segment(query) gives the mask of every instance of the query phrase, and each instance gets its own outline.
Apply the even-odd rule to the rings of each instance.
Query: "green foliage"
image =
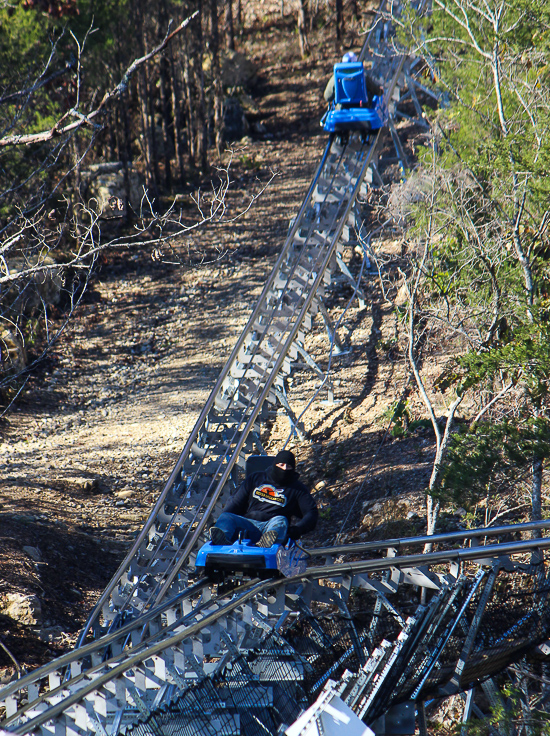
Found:
[[[467,724],[467,732],[469,736],[487,736],[496,730],[500,733],[528,733],[532,736],[550,736],[550,715],[544,710],[533,708],[529,702],[525,703],[525,697],[518,687],[508,683],[502,688],[502,692],[504,705],[500,704],[491,707],[491,716],[482,720],[472,718]]]
[[[476,11],[473,5],[457,3],[460,7],[454,15],[446,11],[445,5],[435,5],[423,28],[409,16],[409,36],[429,55],[436,70],[435,85],[449,95],[451,104],[445,109],[427,112],[443,133],[437,149],[437,165],[449,172],[455,167],[466,168],[472,175],[469,185],[460,192],[463,207],[471,217],[470,223],[465,217],[447,219],[451,226],[444,240],[452,252],[460,252],[461,242],[459,232],[477,230],[486,246],[496,239],[500,241],[501,254],[513,261],[515,257],[511,247],[512,228],[519,215],[534,235],[547,206],[550,192],[550,183],[547,174],[550,157],[550,142],[546,133],[549,121],[548,86],[550,71],[547,59],[549,10],[546,3],[522,1],[506,3],[501,18]],[[442,268],[431,276],[439,289],[447,287],[446,269]],[[440,211],[449,213],[445,206],[458,192],[444,188]],[[522,235],[526,251],[533,245],[526,227]],[[456,18],[467,19],[468,31],[458,22]],[[524,205],[520,212],[518,203],[523,196]],[[419,226],[423,225],[417,214],[415,218]],[[508,253],[501,246],[507,243]]]
[[[514,0],[498,7],[485,4],[483,11],[470,3],[460,1],[438,3],[424,20],[405,14],[401,40],[407,37],[430,57],[430,83],[444,93],[449,104],[426,112],[437,132],[435,144],[422,153],[420,174],[423,196],[410,211],[413,233],[420,243],[427,243],[416,301],[417,317],[426,335],[448,338],[447,350],[456,353],[435,384],[442,392],[452,387],[457,394],[494,390],[505,382],[522,387],[521,401],[503,408],[499,423],[476,426],[470,433],[453,435],[437,493],[466,507],[500,488],[508,488],[527,473],[534,457],[549,457],[550,377],[550,241],[548,227],[550,140],[547,134],[550,111],[550,66],[548,62],[550,8],[547,3]]]
[[[34,347],[37,340],[41,335],[43,326],[40,320],[36,318],[30,318],[23,327],[24,339],[25,346],[27,350]]]
[[[439,486],[434,494],[442,500],[449,500],[467,509],[489,495],[509,489],[524,477],[525,473],[530,467],[534,456],[545,458],[550,457],[550,420],[541,417],[535,418],[530,417],[522,422],[507,420],[500,423],[480,423],[469,433],[458,433],[453,435],[447,455],[442,468]]]
[[[326,520],[330,519],[331,513],[331,507],[329,506],[325,506],[325,507],[320,509],[319,512],[319,516],[322,520]]]
[[[61,116],[67,89],[62,84],[65,75],[58,76],[50,84],[35,84],[43,76],[47,78],[60,72],[60,66],[54,61],[59,34],[48,16],[44,17],[32,10],[25,10],[21,3],[0,8],[0,90],[5,102],[0,108],[0,134],[5,135],[25,134],[49,129]],[[30,204],[41,201],[44,187],[48,180],[47,167],[60,153],[55,151],[56,143],[48,146],[23,146],[12,148],[3,148],[0,152],[0,217],[5,222],[19,210],[23,210]],[[31,98],[28,91],[35,86]]]
[[[261,162],[257,160],[253,154],[243,153],[238,156],[238,160],[245,170],[259,170],[261,167]]]
[[[0,7],[0,67],[3,77],[15,76],[17,72],[21,67],[24,60],[38,66],[48,52],[49,48],[48,37],[48,23],[38,23],[35,13],[24,10],[21,4],[11,5]]]
[[[394,336],[387,339],[381,338],[377,341],[376,347],[382,351],[387,354],[391,353],[394,349],[399,348],[398,340]]]
[[[395,438],[400,437],[407,433],[409,426],[410,419],[409,402],[405,400],[398,400],[400,401],[393,402],[384,412],[381,417],[382,420],[389,421],[392,423],[390,431],[391,436]]]
[[[427,419],[412,420],[410,410],[410,406],[408,400],[400,400],[392,403],[380,416],[381,421],[391,421],[390,435],[395,438],[406,436],[414,432],[418,429],[432,429],[432,425],[431,420]]]
[[[138,8],[127,0],[79,0],[79,14],[70,19],[70,28],[81,42],[86,36],[85,51],[86,81],[90,88],[104,89],[114,82],[118,83],[128,64],[136,57],[142,55],[136,45],[135,30]],[[92,33],[86,37],[87,32],[93,28]]]
[[[491,381],[496,375],[516,383],[521,378],[530,400],[537,409],[542,409],[549,396],[550,386],[550,323],[548,319],[548,304],[545,299],[533,312],[534,321],[517,325],[514,330],[507,329],[502,341],[496,342],[492,348],[484,351],[470,351],[458,358],[456,362],[460,368],[455,374],[455,380],[460,386],[461,391]]]
[[[25,135],[49,130],[65,116],[65,123],[73,121],[67,114],[75,105],[83,115],[96,104],[107,89],[120,80],[122,72],[136,55],[134,27],[136,13],[130,13],[129,3],[109,0],[79,0],[78,5],[70,0],[52,6],[46,6],[38,0],[26,2],[19,1],[0,8],[0,94],[5,102],[0,107],[0,134],[5,135]],[[32,212],[36,206],[42,205],[53,188],[59,185],[72,163],[66,137],[58,138],[41,144],[0,149],[0,217],[5,224],[22,212]],[[88,142],[96,131],[91,127],[79,131],[79,148],[83,153]],[[69,183],[59,188],[66,191]]]

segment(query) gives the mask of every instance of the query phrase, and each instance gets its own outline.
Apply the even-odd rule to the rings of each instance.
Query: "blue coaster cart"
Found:
[[[321,121],[321,125],[328,133],[341,133],[349,131],[359,131],[364,134],[380,129],[387,121],[387,109],[382,96],[374,96],[372,104],[369,103],[366,85],[364,68],[361,61],[334,64],[334,82],[335,96],[333,101]]]

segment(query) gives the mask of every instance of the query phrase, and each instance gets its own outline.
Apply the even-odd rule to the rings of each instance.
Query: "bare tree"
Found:
[[[80,95],[78,93],[76,104],[48,129],[34,133],[4,135],[0,137],[0,147],[28,145],[44,142],[59,138],[84,127],[93,127],[113,101],[121,97],[134,73],[154,57],[161,53],[175,36],[185,29],[198,12],[187,18],[174,29],[169,31],[165,36],[162,42],[150,51],[134,61],[126,70],[121,81],[104,95],[99,103],[91,111],[82,111]],[[29,96],[41,86],[39,79],[27,93]],[[80,89],[80,76],[77,80],[77,89]]]
[[[544,131],[550,105],[547,86],[539,83],[545,62],[527,30],[548,22],[531,7],[498,3],[481,8],[463,0],[435,0],[429,28],[415,13],[398,18],[415,51],[426,58],[451,102],[450,112],[440,111],[433,115],[432,152],[423,157],[423,165],[401,188],[417,186],[417,204],[409,207],[406,217],[414,226],[409,235],[413,256],[411,267],[402,273],[407,304],[405,319],[409,359],[420,394],[433,424],[437,448],[428,491],[428,530],[434,530],[439,504],[429,499],[437,485],[454,414],[460,405],[473,431],[479,422],[513,420],[518,426],[549,419],[548,400],[541,335],[545,334],[543,304],[545,291],[548,211],[542,162],[548,148]],[[532,518],[540,518],[544,458],[534,453],[531,465],[531,494]],[[427,382],[427,365],[437,351],[448,359],[437,381]],[[449,392],[444,429],[438,427],[436,406],[441,406]]]
[[[50,256],[51,249],[45,231],[46,214],[39,210],[34,219],[27,218],[15,235],[4,240],[0,246],[0,390],[10,402],[18,394],[36,363],[41,360],[62,334],[78,306],[92,275],[98,256],[104,251],[133,249],[145,242],[150,250],[152,259],[172,264],[188,265],[183,239],[208,226],[228,227],[249,211],[277,174],[273,173],[248,196],[248,200],[237,210],[228,208],[227,196],[232,184],[230,175],[231,157],[226,167],[218,169],[217,180],[204,192],[199,190],[193,197],[196,207],[195,218],[184,215],[176,201],[165,211],[157,211],[154,202],[144,189],[141,214],[130,233],[114,237],[105,236],[101,214],[94,208],[96,204],[92,199],[87,207],[80,206],[78,245],[71,250],[69,258],[60,264]],[[39,352],[31,364],[26,361],[26,344],[35,337],[29,333],[29,323],[42,332]],[[228,254],[224,248],[208,256],[198,248],[197,263],[222,260]],[[65,304],[61,319],[52,319],[52,313],[61,301]]]
[[[183,263],[180,245],[183,237],[191,234],[198,228],[221,223],[230,224],[250,208],[274,176],[259,184],[240,209],[227,207],[227,194],[232,184],[230,176],[231,156],[226,166],[217,169],[217,178],[206,192],[199,191],[194,198],[197,210],[194,218],[184,213],[176,200],[165,210],[160,209],[150,187],[143,186],[134,207],[132,228],[114,230],[110,225],[113,221],[122,223],[129,204],[116,195],[102,202],[95,194],[86,193],[82,163],[110,122],[110,115],[124,99],[133,77],[152,60],[166,50],[171,41],[196,17],[196,13],[173,30],[169,29],[161,43],[135,60],[128,66],[119,82],[86,109],[81,89],[83,44],[77,43],[76,94],[72,108],[47,129],[27,133],[7,130],[0,137],[0,148],[6,161],[10,153],[41,151],[44,163],[35,167],[27,181],[19,182],[16,177],[11,186],[0,192],[0,201],[8,215],[0,225],[0,393],[5,407],[20,391],[36,362],[41,360],[63,331],[74,313],[92,275],[98,256],[107,249],[128,249],[146,241],[154,259]],[[53,73],[48,64],[38,78],[18,95],[18,99],[29,99]],[[130,197],[128,180],[129,164],[125,165],[126,196]],[[164,91],[165,115],[169,104],[169,88]],[[211,257],[221,260],[226,254],[220,250]],[[32,359],[27,352],[31,342],[34,346]],[[50,166],[51,176],[39,178]],[[3,99],[13,99],[14,92]],[[34,179],[42,185],[33,187]]]

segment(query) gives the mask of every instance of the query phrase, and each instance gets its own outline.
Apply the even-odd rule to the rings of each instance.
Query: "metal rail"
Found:
[[[47,692],[50,675],[55,672],[61,683],[67,686],[75,683],[73,674],[76,669],[79,680],[91,667],[106,659],[106,653],[111,652],[111,656],[125,648],[139,646],[152,640],[159,632],[178,625],[190,615],[198,615],[210,602],[210,581],[206,578],[201,578],[182,592],[145,613],[137,620],[131,619],[125,624],[98,640],[91,640],[1,689],[0,697],[4,700],[18,693],[18,700],[27,699],[25,689],[30,688],[42,692]],[[531,531],[539,531],[550,528],[550,520],[498,527],[491,527],[418,537],[394,539],[333,547],[312,548],[308,550],[312,559],[324,557],[325,569],[329,569],[333,557],[372,553],[431,543],[435,546],[460,543],[475,539],[479,542],[485,537],[524,533]],[[396,557],[381,561],[382,569],[390,569]],[[338,570],[343,570],[343,560],[335,564]],[[444,558],[448,561],[448,552],[443,552]]]
[[[168,608],[163,627],[139,641],[137,637],[132,648],[123,649],[79,672],[78,661],[66,654],[62,664],[70,663],[73,674],[69,680],[63,681],[63,673],[49,665],[39,679],[34,673],[0,691],[0,698],[6,703],[7,717],[0,725],[20,735],[37,730],[45,734],[53,720],[65,732],[84,734],[92,730],[113,734],[113,726],[119,713],[117,730],[125,720],[135,720],[137,714],[150,711],[173,697],[175,692],[191,682],[221,669],[236,652],[254,648],[265,630],[279,630],[289,617],[300,612],[300,607],[313,601],[330,606],[347,599],[353,589],[370,590],[383,599],[400,585],[427,585],[435,591],[442,606],[449,588],[460,578],[459,567],[470,562],[510,570],[525,567],[528,555],[541,555],[550,548],[550,538],[539,539],[370,560],[360,560],[314,567],[294,578],[249,582],[237,590],[204,601],[178,619],[170,620]],[[80,651],[84,660],[101,642],[93,642],[86,651]],[[423,668],[424,682],[429,673]],[[433,619],[426,617],[426,626]],[[201,581],[194,592],[199,593]]]
[[[370,551],[376,551],[396,549],[413,546],[431,544],[435,545],[461,543],[467,540],[478,542],[485,537],[502,536],[513,534],[524,534],[528,532],[542,531],[550,528],[550,520],[506,525],[495,527],[484,527],[432,535],[426,535],[414,537],[395,538],[391,539],[309,549],[306,551],[313,556],[326,556],[363,554]]]
[[[328,313],[322,302],[324,292],[336,269],[343,268],[346,276],[351,277],[340,256],[351,230],[356,226],[354,204],[369,170],[371,180],[376,172],[380,134],[365,143],[356,133],[344,141],[331,138],[298,214],[257,303],[190,435],[172,473],[143,528],[91,614],[82,632],[79,643],[90,633],[99,637],[128,615],[136,616],[160,602],[165,595],[174,595],[187,586],[188,568],[193,565],[195,550],[205,540],[204,532],[210,518],[220,511],[228,494],[237,484],[248,453],[263,451],[259,435],[261,424],[279,405],[287,412],[293,425],[296,420],[286,396],[285,377],[291,372],[296,361],[304,359],[317,372],[323,374],[304,348],[304,338],[318,312],[328,321]],[[407,57],[385,58],[381,51],[385,38],[370,34],[376,45],[378,76],[386,78],[385,93],[389,104],[395,98]],[[335,340],[333,326],[327,322],[327,327]]]

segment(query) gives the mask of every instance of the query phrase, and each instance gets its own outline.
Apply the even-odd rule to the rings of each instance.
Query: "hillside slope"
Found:
[[[251,95],[255,108],[252,136],[234,145],[229,204],[237,208],[247,192],[254,191],[275,172],[275,178],[247,214],[233,223],[203,229],[186,243],[189,255],[183,267],[152,260],[147,243],[133,251],[106,255],[76,317],[39,372],[35,373],[1,425],[0,469],[3,508],[0,517],[3,610],[16,599],[27,614],[18,624],[7,614],[0,616],[0,636],[8,651],[0,651],[1,676],[4,682],[17,672],[9,653],[24,667],[35,667],[71,646],[92,605],[108,581],[164,483],[256,299],[312,177],[326,141],[317,123],[323,111],[322,90],[333,60],[331,47],[319,43],[308,60],[300,61],[291,18],[242,40],[242,49],[258,62],[260,73]],[[294,442],[304,478],[313,485],[321,510],[321,522],[310,544],[335,538],[350,540],[420,531],[422,495],[430,470],[434,444],[426,432],[395,441],[387,432],[393,404],[406,384],[405,361],[394,340],[397,330],[396,318],[381,291],[374,271],[366,279],[367,307],[351,306],[341,336],[351,349],[333,364],[335,403],[316,400],[304,418],[308,434],[306,442]],[[281,416],[265,438],[267,450],[274,450],[288,436],[288,421]],[[361,39],[351,27],[345,45],[359,47]],[[387,257],[399,259],[400,244],[387,243]],[[320,328],[310,339],[326,340]]]

